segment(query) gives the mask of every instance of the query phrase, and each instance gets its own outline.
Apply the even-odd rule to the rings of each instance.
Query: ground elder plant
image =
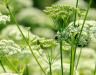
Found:
[[[17,14],[17,16],[13,14],[13,9],[11,9],[10,1],[6,0],[1,0],[4,2],[5,6],[7,9],[8,13],[6,13],[10,16],[0,14],[0,25],[4,25],[7,27],[1,28],[0,36],[1,34],[2,38],[0,38],[0,75],[95,75],[96,73],[96,49],[92,47],[91,47],[93,40],[95,44],[96,38],[96,21],[90,20],[86,20],[87,18],[87,16],[91,3],[92,0],[90,0],[87,10],[78,8],[78,3],[79,1],[77,0],[76,5],[76,7],[74,7],[66,5],[54,5],[45,8],[44,13],[42,11],[42,14],[46,13],[45,14],[49,16],[49,18],[43,15],[45,17],[43,18],[47,18],[50,20],[50,24],[48,20],[48,23],[49,25],[45,26],[46,22],[45,20],[41,22],[40,20],[40,26],[39,23],[35,26],[34,22],[31,22],[31,19],[35,20],[36,24],[38,19],[33,19],[33,18],[34,14],[36,14],[37,16],[38,13],[29,14],[30,8],[28,8],[27,15],[25,15],[25,18],[23,15],[27,13],[23,12],[19,14],[24,18],[24,20],[20,19],[22,20],[22,22],[18,22],[15,17],[18,17],[17,19],[22,18]],[[38,36],[37,35],[32,33],[32,29],[36,28],[37,25],[38,26],[42,28],[47,27],[50,29],[50,28],[57,33],[56,36],[57,37],[51,37],[55,39],[50,39]],[[21,23],[24,21],[25,22],[26,21],[26,24],[29,24],[28,26],[26,25],[20,25],[19,23],[25,24],[25,23]],[[34,24],[35,27],[32,28],[31,24]],[[18,13],[19,13],[19,9],[18,9]],[[17,11],[16,9],[15,13],[16,15],[16,11]],[[46,31],[45,33],[48,35]],[[12,4],[12,5],[13,6],[15,4]],[[17,8],[19,7],[14,6]],[[34,11],[33,9],[31,12]],[[27,6],[30,7],[30,6],[31,5]],[[44,21],[44,24],[41,24],[43,23]],[[54,25],[51,24],[53,24],[54,21]],[[55,26],[54,29],[53,26],[54,26]],[[12,2],[15,3],[14,1]],[[21,7],[20,10],[22,9]],[[10,24],[7,23],[9,22]],[[49,26],[52,25],[52,27],[51,26]]]
[[[60,46],[61,62],[61,66],[62,74],[63,75],[63,60],[62,56],[63,58],[62,47],[63,36],[63,32],[66,28],[67,30],[67,27],[72,20],[73,22],[75,18],[79,19],[83,17],[81,16],[84,16],[84,10],[81,9],[68,6],[60,5],[62,6],[58,5],[54,5],[51,7],[46,8],[46,10],[44,10],[46,14],[48,14],[55,22],[56,20],[57,25],[56,23],[57,26],[56,26],[58,30],[58,32],[59,36],[58,34]],[[76,17],[74,16],[75,14],[74,15],[75,11],[77,16]]]
[[[75,72],[74,68],[75,64],[75,60],[76,48],[81,42],[82,44],[80,44],[84,46],[83,44],[85,43],[86,44],[88,44],[88,42],[90,39],[89,35],[90,37],[90,32],[85,31],[87,30],[83,30],[86,32],[81,32],[84,31],[82,30],[87,28],[85,27],[84,27],[85,25],[84,26],[86,19],[87,15],[90,7],[90,5],[92,1],[90,0],[88,8],[85,14],[85,15],[82,25],[77,24],[77,27],[75,21],[77,20],[78,20],[78,16],[80,17],[78,14],[78,9],[77,11],[78,7],[78,0],[77,0],[76,7],[77,8],[71,8],[71,11],[69,6],[68,8],[65,6],[59,6],[61,5],[57,6],[56,5],[51,7],[46,8],[45,13],[47,13],[51,18],[52,16],[53,20],[57,21],[58,29],[59,36],[60,46],[61,61],[61,65],[62,75],[63,75],[63,69],[62,65],[63,67],[62,54],[62,41],[66,39],[67,42],[68,40],[71,46],[71,55],[70,59],[71,57],[70,62],[70,75],[74,75],[74,70]],[[71,28],[72,25],[67,24],[71,22],[71,21],[74,21],[73,24],[73,25],[75,27]],[[72,31],[70,34],[70,30],[67,31],[68,27],[69,25],[70,27],[68,28],[73,30]],[[70,38],[70,42],[69,40],[67,35],[71,35],[71,37],[68,37]],[[79,29],[77,28],[80,27],[80,30],[78,34],[78,31]],[[64,9],[65,7],[65,11],[63,11]],[[68,11],[69,8],[69,13]],[[82,14],[81,12],[80,15]],[[83,15],[84,17],[84,12]],[[88,30],[88,25],[87,27]],[[76,30],[75,28],[76,26]],[[87,34],[85,33],[87,32]],[[81,41],[82,38],[82,42]],[[73,20],[72,19],[73,17]],[[89,28],[90,30],[90,27]],[[63,38],[64,37],[66,38]]]

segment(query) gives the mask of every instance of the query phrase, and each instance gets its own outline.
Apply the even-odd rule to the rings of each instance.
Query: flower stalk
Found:
[[[90,0],[88,7],[86,11],[83,23],[80,31],[79,36],[77,39],[76,48],[75,47],[75,52],[76,54],[76,49],[78,45],[79,41],[80,38],[85,24],[85,20],[86,21],[89,10],[92,3],[92,0]],[[77,63],[75,67],[77,68],[79,63],[80,58],[82,53],[82,47],[80,50],[79,56],[77,60]]]
[[[26,39],[23,33],[18,24],[16,20],[9,7],[8,3],[5,3],[7,9],[8,9],[10,16],[13,18],[14,24],[15,22],[17,26],[23,37],[23,38],[28,46],[31,52],[31,53],[36,61],[40,68],[44,74],[45,75],[46,75],[46,73],[39,62],[31,48],[30,44],[29,43]]]

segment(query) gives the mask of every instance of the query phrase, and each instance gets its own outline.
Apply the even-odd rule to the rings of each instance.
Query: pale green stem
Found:
[[[29,43],[26,39],[23,33],[18,24],[16,20],[9,7],[7,3],[6,6],[10,14],[10,15],[13,19],[17,26],[23,37],[31,52],[34,58],[41,69],[44,74],[46,75],[46,73],[39,62],[37,58],[32,50],[32,49]]]
[[[80,52],[78,58],[77,57],[76,69],[77,70],[79,62],[81,56],[82,50],[82,48],[80,48]]]
[[[95,64],[94,75],[96,75],[96,62]]]
[[[75,43],[75,39],[73,38],[72,40],[73,44],[71,46],[71,53],[70,66],[70,75],[74,75],[74,69],[75,61],[76,49],[75,50],[76,47],[74,41]],[[74,20],[74,26],[75,26],[77,14],[78,1],[78,0],[76,2],[76,8]]]
[[[50,75],[52,75],[52,50],[51,48],[51,53],[49,59],[49,63],[50,71]]]
[[[63,46],[62,43],[62,33],[61,31],[60,43],[60,53],[61,57],[60,55],[61,61],[61,72],[62,74],[60,75],[63,75],[63,56],[62,49],[63,51],[62,46]]]
[[[5,73],[6,71],[6,70],[1,60],[0,59],[0,63],[2,68]]]
[[[80,31],[79,36],[77,39],[76,48],[75,47],[75,52],[76,54],[76,49],[78,45],[80,37],[81,37],[81,34],[83,30],[87,16],[90,8],[90,6],[92,2],[92,0],[90,0],[86,13],[84,19],[82,26]],[[81,56],[82,51],[81,49],[78,59],[77,63],[78,62],[76,66],[77,69],[79,61],[79,60]]]

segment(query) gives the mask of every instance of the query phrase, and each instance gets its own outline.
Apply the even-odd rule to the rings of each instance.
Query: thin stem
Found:
[[[28,29],[28,42],[30,46],[30,38],[29,35],[30,37],[29,31]]]
[[[6,70],[1,60],[0,59],[0,63],[2,68],[5,73],[6,71]]]
[[[60,44],[60,52],[61,64],[61,72],[62,74],[60,75],[63,75],[63,58],[62,47],[62,34],[61,32]]]
[[[51,48],[50,60],[49,64],[50,66],[50,75],[52,75],[52,50]]]
[[[76,8],[74,20],[74,26],[75,26],[77,14],[78,2],[78,0],[76,2]]]
[[[74,45],[75,43],[74,44],[75,40],[73,37],[72,40],[73,44],[71,46],[71,53],[70,66],[70,75],[74,75],[74,67],[75,61],[76,49],[75,50],[76,46]],[[79,1],[77,0],[76,3],[76,8],[74,20],[74,27],[76,24],[75,25],[76,22],[77,13],[78,3]]]
[[[48,60],[49,68],[50,70],[49,75],[52,75],[52,48],[50,52],[48,52]]]
[[[62,45],[63,41],[62,43],[63,35],[62,33],[65,28],[65,26],[64,22],[62,18],[61,17],[58,21],[59,27],[58,31],[60,32],[59,42],[60,48],[60,54],[61,66],[61,75],[63,75],[63,54],[62,52],[63,48],[62,50],[63,43]]]
[[[14,66],[12,62],[11,64],[11,62],[7,57],[6,55],[5,57],[7,61],[9,65],[10,63],[11,68],[15,70],[15,72],[19,73],[18,72],[18,71]]]
[[[94,75],[96,75],[96,62],[95,64]]]
[[[78,58],[77,57],[76,69],[76,71],[79,63],[79,61],[81,56],[82,50],[82,48],[80,48],[80,52]]]
[[[75,51],[75,55],[76,53],[76,49],[78,45],[80,37],[81,37],[81,34],[83,30],[87,16],[90,8],[90,6],[92,2],[92,0],[90,0],[86,13],[84,19],[82,26],[80,31],[79,36],[77,39],[77,41]],[[82,49],[81,52],[79,56],[80,57],[82,52]],[[76,69],[78,66],[79,65],[76,65]],[[79,59],[80,59],[79,57],[78,62],[79,64]]]
[[[41,69],[44,74],[46,75],[46,73],[39,62],[37,58],[32,50],[32,49],[29,43],[26,39],[23,33],[18,24],[16,20],[9,7],[7,3],[6,6],[10,14],[10,15],[13,19],[13,20],[16,24],[16,25],[21,33],[23,37],[23,38],[28,46],[34,58]]]
[[[60,57],[59,54],[55,54],[57,55],[53,58],[52,63],[53,64],[57,59],[57,57]]]
[[[79,37],[79,39],[83,30],[86,19],[90,8],[90,6],[92,2],[92,0],[90,0],[88,8],[86,12],[84,20],[80,31]]]
[[[50,73],[50,75],[52,75],[52,65],[51,61],[49,61]]]
[[[72,37],[72,42],[71,49],[71,53],[70,66],[70,75],[74,75],[74,71],[75,59],[74,54],[75,56],[75,44],[74,43],[75,39],[73,38]]]
[[[18,72],[17,70],[11,62],[4,53],[5,52],[1,52],[3,53],[4,61],[6,58],[6,61],[9,67],[9,63],[11,67],[15,72],[19,73]],[[6,72],[6,70],[1,60],[0,59],[0,63],[4,71]]]

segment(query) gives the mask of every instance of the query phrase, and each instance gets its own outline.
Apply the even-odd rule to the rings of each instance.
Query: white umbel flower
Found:
[[[11,38],[18,41],[23,40],[23,37],[21,33],[17,27],[16,25],[10,25],[8,26],[2,30],[2,33],[1,31],[2,36],[6,37]],[[20,25],[21,26],[19,26],[23,33],[23,34],[27,40],[28,39],[33,40],[35,38],[39,38],[33,34],[26,28]]]
[[[10,40],[1,40],[0,43],[0,56],[7,55],[11,55],[15,54],[22,51],[21,50],[21,49],[14,41]]]

